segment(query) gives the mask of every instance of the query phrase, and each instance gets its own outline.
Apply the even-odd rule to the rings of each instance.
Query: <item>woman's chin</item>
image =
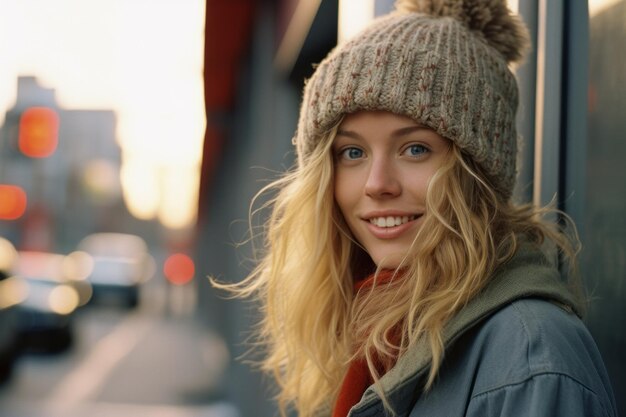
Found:
[[[403,261],[403,257],[399,255],[391,255],[386,257],[382,257],[378,259],[374,259],[376,266],[381,269],[396,269],[400,267]]]

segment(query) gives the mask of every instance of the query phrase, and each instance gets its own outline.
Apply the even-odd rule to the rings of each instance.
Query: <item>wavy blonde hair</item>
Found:
[[[257,298],[261,303],[263,318],[258,330],[258,343],[264,347],[266,356],[261,363],[262,369],[272,373],[279,386],[278,401],[281,415],[285,416],[290,408],[296,409],[301,417],[308,417],[333,405],[350,361],[358,357],[365,359],[376,382],[394,362],[395,358],[424,336],[428,339],[433,356],[426,388],[431,386],[437,374],[444,352],[442,333],[447,321],[486,285],[495,269],[515,253],[521,235],[538,244],[550,241],[564,259],[574,261],[577,250],[577,237],[566,234],[553,222],[543,220],[544,216],[555,210],[528,205],[515,205],[495,190],[478,166],[453,143],[446,161],[430,180],[426,197],[426,215],[409,251],[401,265],[402,278],[355,293],[353,286],[355,271],[366,254],[352,237],[334,201],[333,190],[334,165],[331,148],[336,132],[336,127],[323,136],[307,161],[263,189],[258,195],[274,190],[277,195],[262,207],[272,210],[263,234],[264,240],[257,266],[245,280],[236,284],[214,284],[239,296]]]

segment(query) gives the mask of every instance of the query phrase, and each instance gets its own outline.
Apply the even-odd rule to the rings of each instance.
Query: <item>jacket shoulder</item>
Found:
[[[593,339],[580,319],[575,315],[544,299],[525,298],[508,303],[491,315],[465,332],[447,349],[436,381],[431,390],[420,395],[413,404],[409,416],[433,415],[480,417],[509,415],[542,417],[555,416],[581,417],[586,416],[617,416],[615,402],[604,365]]]
[[[522,299],[505,306],[489,318],[477,329],[459,340],[460,345],[466,344],[466,354],[474,357],[474,383],[471,396],[477,398],[513,392],[517,389],[527,390],[533,385],[536,389],[534,395],[549,395],[548,385],[563,388],[577,396],[582,391],[611,407],[613,396],[603,362],[593,339],[586,327],[576,315],[551,302],[541,299]]]

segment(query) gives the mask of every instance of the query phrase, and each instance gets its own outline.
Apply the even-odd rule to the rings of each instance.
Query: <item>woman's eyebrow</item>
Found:
[[[336,136],[344,136],[352,138],[361,140],[362,138],[363,137],[356,132],[348,130],[339,129],[336,134]]]
[[[398,129],[392,132],[392,137],[399,137],[407,135],[417,131],[426,130],[432,130],[426,126],[422,125],[411,125],[413,126],[409,126]]]

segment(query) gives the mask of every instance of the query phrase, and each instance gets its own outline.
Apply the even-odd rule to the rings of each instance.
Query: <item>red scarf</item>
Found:
[[[333,411],[332,417],[346,417],[353,406],[359,402],[362,396],[368,387],[374,383],[373,377],[371,375],[365,358],[357,358],[351,362],[349,367],[344,377]],[[373,274],[362,280],[355,282],[355,292],[365,287],[382,284],[390,282],[396,277],[395,270],[383,270],[377,276]]]

